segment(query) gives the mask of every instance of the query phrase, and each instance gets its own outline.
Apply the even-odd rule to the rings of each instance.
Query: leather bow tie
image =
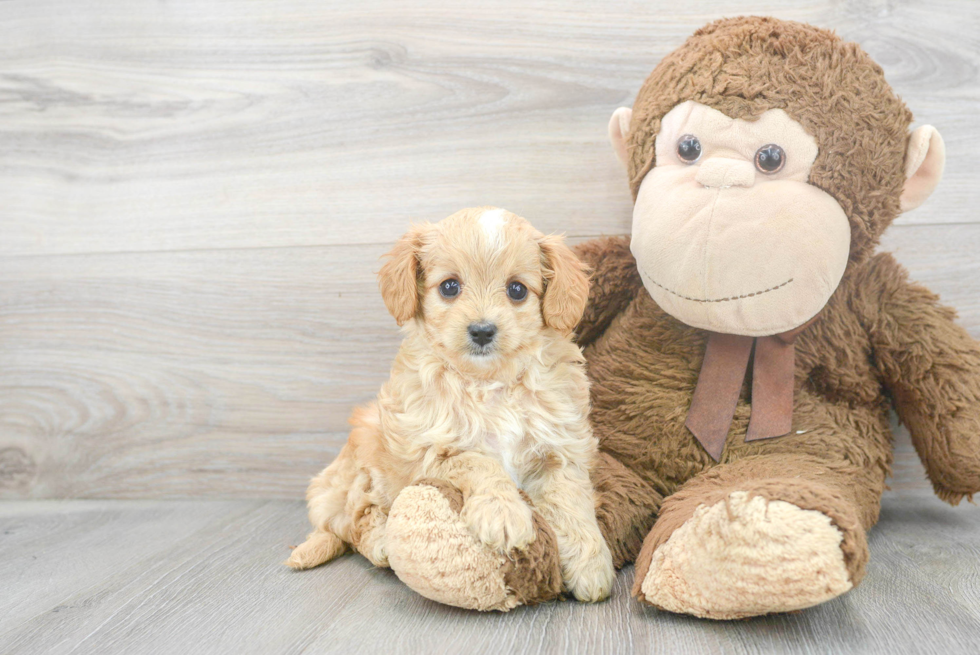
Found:
[[[751,416],[745,440],[752,441],[787,435],[792,428],[795,357],[794,342],[797,336],[816,319],[790,331],[773,336],[753,337],[709,332],[704,358],[685,424],[715,461],[720,460],[735,411],[751,352],[754,346]]]

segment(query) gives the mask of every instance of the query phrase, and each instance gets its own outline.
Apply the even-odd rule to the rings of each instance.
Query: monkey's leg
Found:
[[[562,573],[556,536],[551,528],[536,510],[532,515],[537,535],[525,551],[513,551],[505,556],[479,542],[458,515],[463,505],[462,494],[452,484],[434,480],[422,480],[401,491],[390,509],[386,530],[387,552],[390,566],[409,587],[426,597],[448,604],[472,609],[505,611],[522,604],[532,604],[555,599],[562,589]],[[633,561],[654,519],[662,497],[634,473],[606,453],[600,453],[590,474],[596,497],[596,513],[602,534],[610,549],[617,568]]]
[[[868,555],[864,521],[876,515],[883,483],[883,473],[800,455],[771,454],[751,457],[712,468],[689,481],[663,503],[658,520],[647,537],[637,561],[633,593],[639,600],[669,611],[717,619],[732,619],[807,608],[835,597],[855,587],[864,576]]]
[[[389,512],[385,537],[389,565],[403,582],[421,595],[439,602],[469,609],[506,611],[522,604],[534,604],[556,599],[562,588],[562,573],[555,533],[536,510],[532,512],[532,523],[537,536],[523,549],[502,553],[478,540],[460,516],[463,506],[463,494],[452,484],[441,480],[423,479],[403,489],[396,498]]]

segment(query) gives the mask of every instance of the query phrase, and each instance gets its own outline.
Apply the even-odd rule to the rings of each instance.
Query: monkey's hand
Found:
[[[615,316],[625,309],[643,285],[637,269],[634,257],[630,251],[630,237],[621,236],[597,238],[579,244],[572,249],[579,258],[588,265],[592,272],[589,300],[586,310],[575,331],[577,343],[583,347],[594,341],[604,332]]]
[[[876,364],[892,396],[897,413],[910,432],[916,450],[939,497],[954,505],[980,491],[980,347],[963,328],[955,324],[955,311],[938,303],[938,296],[925,288],[908,281],[906,271],[888,253],[875,257],[872,290],[880,299],[877,317],[869,324]]]

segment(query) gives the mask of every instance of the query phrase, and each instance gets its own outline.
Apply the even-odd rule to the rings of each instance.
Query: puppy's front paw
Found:
[[[502,552],[507,552],[514,548],[523,549],[534,540],[536,533],[532,520],[532,512],[529,506],[518,498],[510,499],[488,494],[481,494],[470,497],[465,503],[460,516],[474,536],[483,543]]]
[[[601,546],[598,553],[594,553],[591,557],[582,557],[579,562],[566,567],[566,584],[569,590],[579,602],[596,602],[604,600],[609,597],[615,576],[615,570],[610,551],[604,542],[600,542]]]

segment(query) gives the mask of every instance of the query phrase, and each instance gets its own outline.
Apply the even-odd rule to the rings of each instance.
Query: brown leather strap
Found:
[[[704,358],[685,424],[713,459],[720,460],[744,379],[753,342],[752,337],[710,332]]]
[[[795,362],[795,348],[792,339],[787,340],[778,335],[756,339],[753,361],[753,375],[751,416],[745,441],[753,441],[786,435],[792,430],[792,423]]]

